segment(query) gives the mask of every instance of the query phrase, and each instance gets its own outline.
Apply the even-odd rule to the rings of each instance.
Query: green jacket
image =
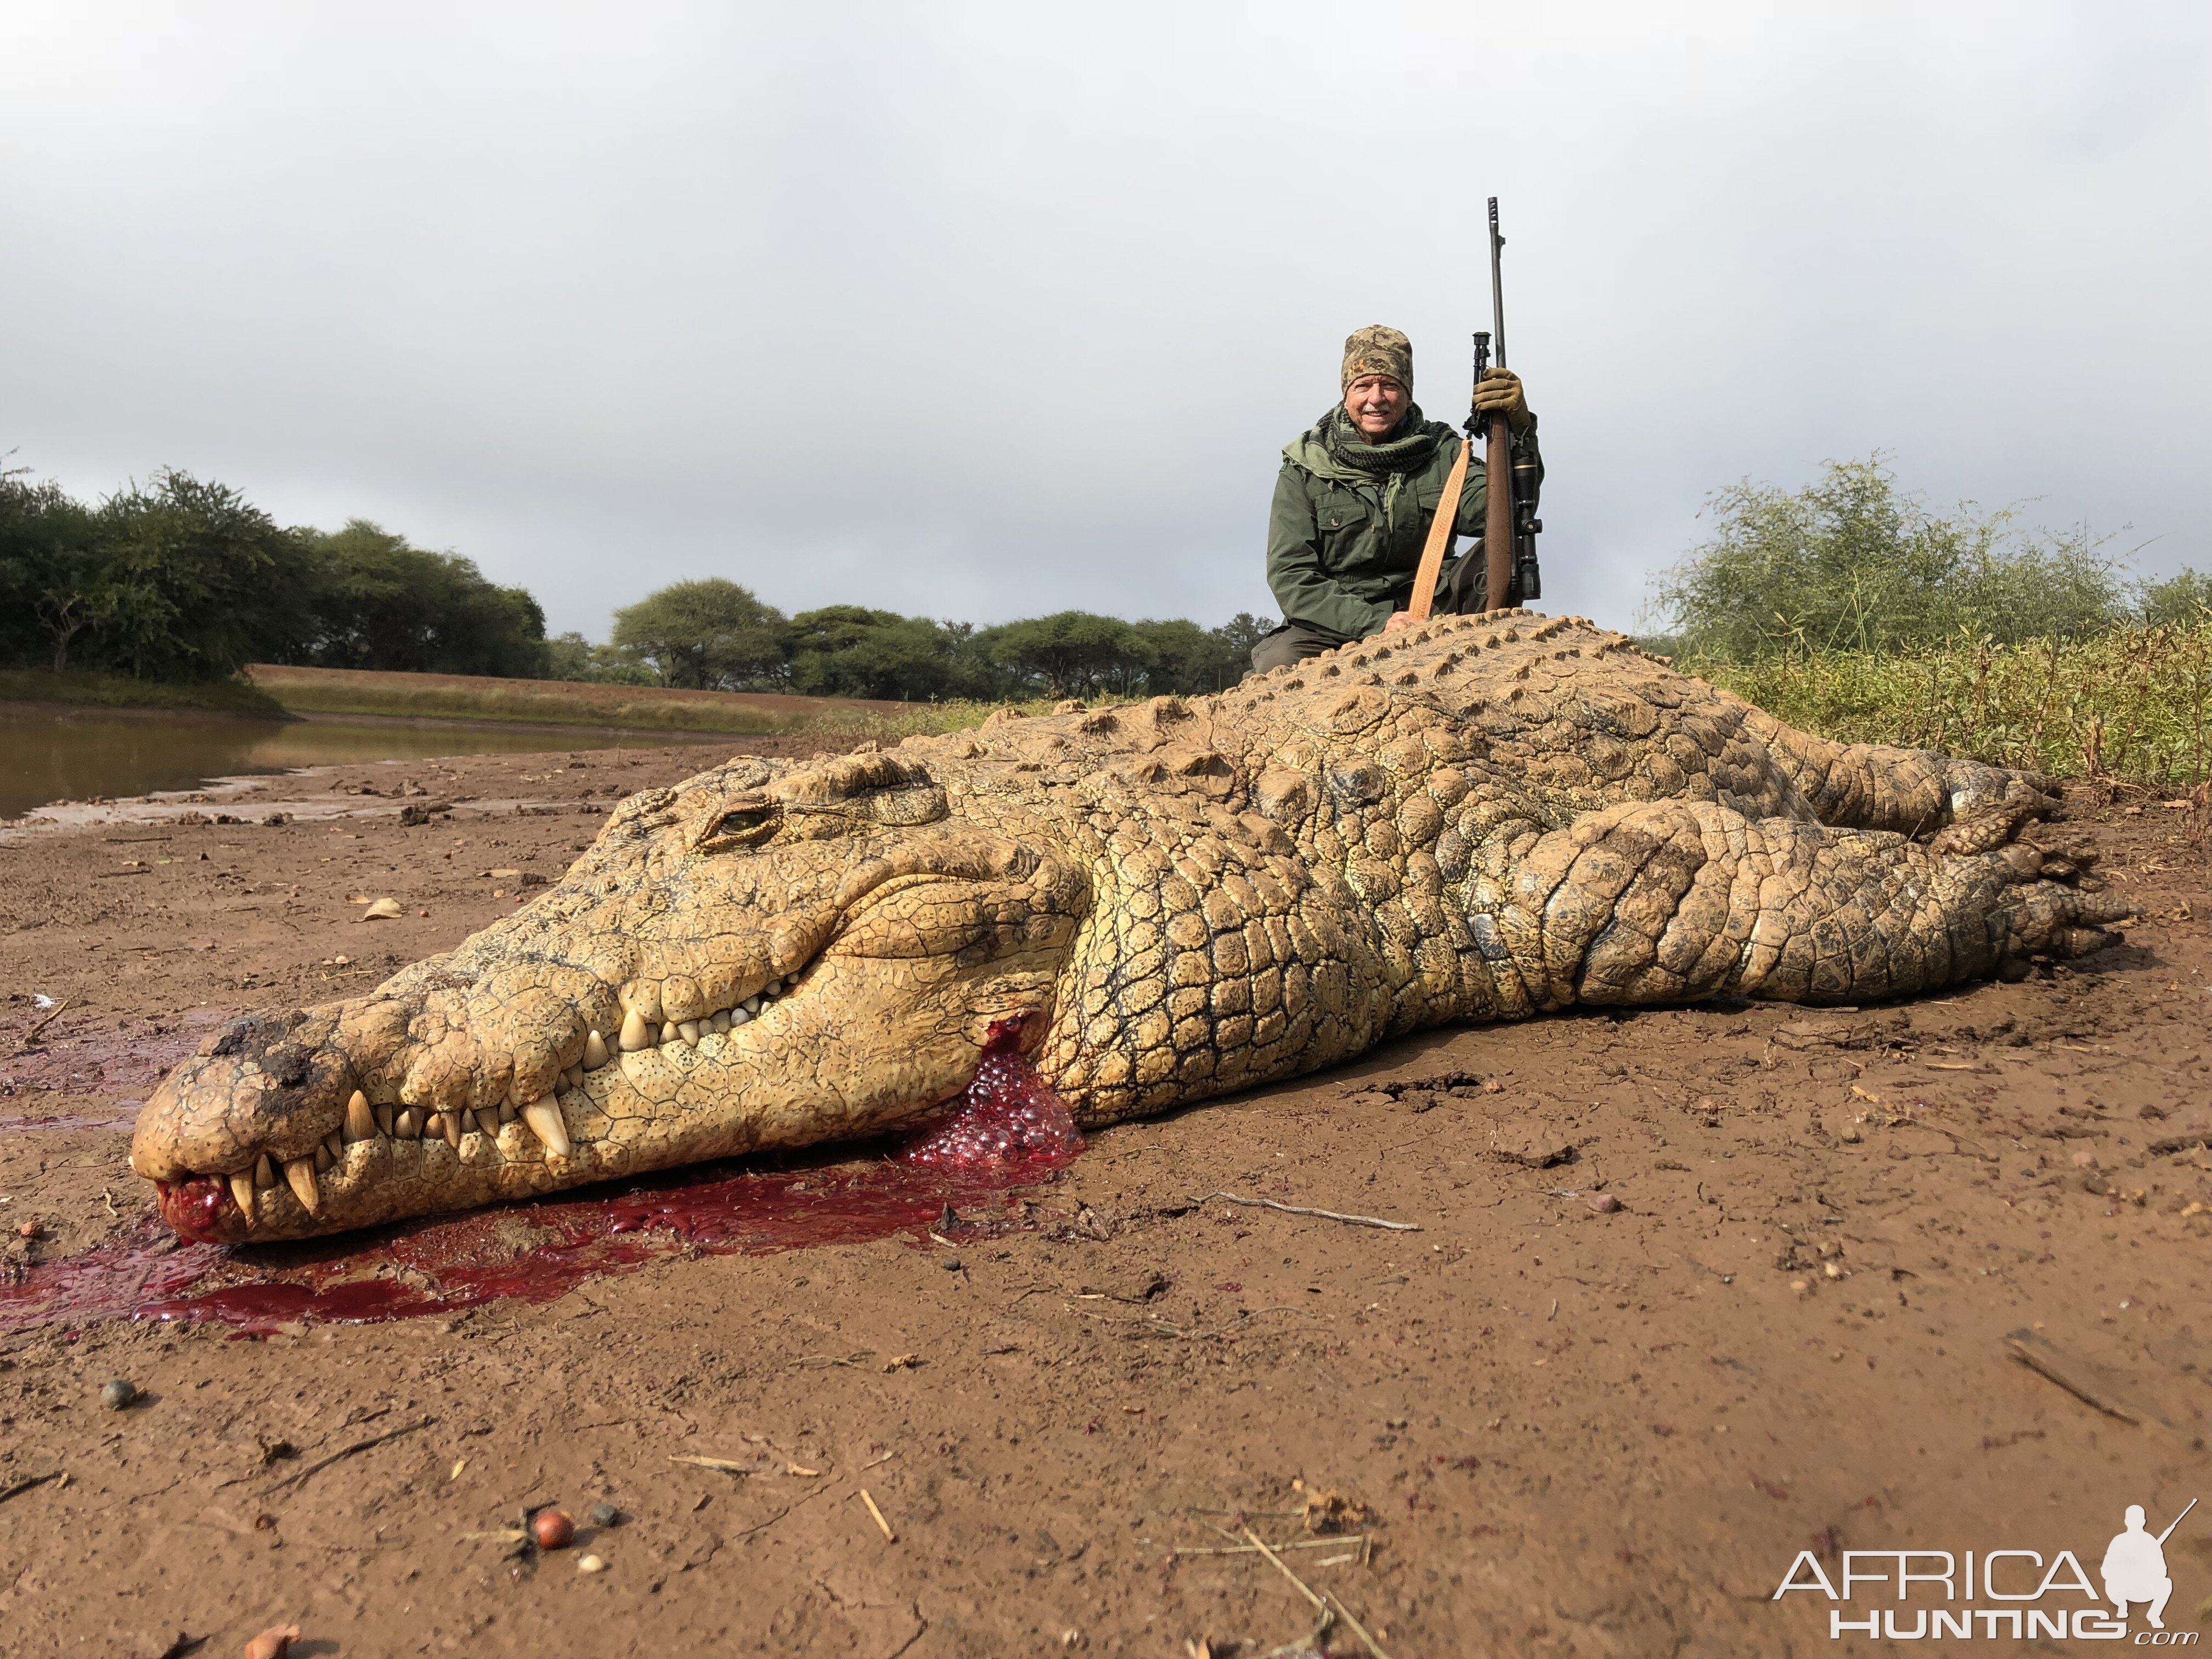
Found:
[[[1443,422],[1425,422],[1439,439],[1429,460],[1413,470],[1379,475],[1347,467],[1329,453],[1321,422],[1286,446],[1271,510],[1266,575],[1285,619],[1355,639],[1381,632],[1393,611],[1407,608],[1427,533],[1462,440]],[[1487,501],[1485,464],[1479,455],[1471,459],[1455,520],[1458,535],[1481,537]],[[1514,437],[1515,447],[1533,451],[1536,443],[1534,417],[1527,431]]]

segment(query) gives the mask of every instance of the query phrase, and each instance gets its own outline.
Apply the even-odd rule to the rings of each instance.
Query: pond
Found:
[[[21,703],[0,705],[0,818],[17,817],[34,807],[61,799],[137,797],[155,791],[190,791],[222,776],[277,773],[305,767],[495,752],[532,752],[662,744],[669,736],[594,728],[320,716],[284,721],[191,712],[94,709]]]

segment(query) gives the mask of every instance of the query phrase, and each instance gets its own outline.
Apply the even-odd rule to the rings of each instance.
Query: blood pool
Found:
[[[204,1176],[159,1188],[158,1210],[119,1238],[73,1257],[33,1266],[19,1283],[0,1285],[0,1332],[50,1324],[69,1329],[122,1318],[216,1322],[251,1336],[301,1322],[368,1322],[465,1310],[505,1297],[534,1304],[554,1299],[590,1278],[619,1276],[668,1256],[773,1252],[905,1237],[915,1248],[934,1249],[936,1238],[963,1245],[1037,1228],[1032,1206],[1006,1195],[1048,1182],[1084,1148],[1067,1109],[1026,1063],[1010,1030],[989,1048],[969,1088],[903,1142],[867,1149],[842,1146],[717,1165],[696,1165],[628,1184],[300,1243],[233,1248],[204,1241],[227,1195],[222,1182]]]

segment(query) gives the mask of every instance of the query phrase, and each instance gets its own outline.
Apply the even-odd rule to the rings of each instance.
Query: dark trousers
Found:
[[[1254,672],[1264,672],[1327,653],[1351,641],[1351,637],[1308,623],[1286,621],[1261,638],[1250,653]],[[1480,541],[1449,567],[1440,581],[1431,614],[1475,614],[1489,609],[1486,595],[1486,563]],[[1509,592],[1508,605],[1516,602]]]

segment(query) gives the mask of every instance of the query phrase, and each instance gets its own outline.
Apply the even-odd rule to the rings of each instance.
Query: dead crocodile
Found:
[[[1714,995],[1860,1005],[2105,948],[2128,907],[2019,831],[2054,804],[2045,780],[1968,760],[1813,738],[1589,623],[1518,611],[1439,619],[1255,678],[1220,696],[988,720],[981,729],[800,764],[748,757],[624,801],[564,878],[524,908],[353,1000],[239,1019],[176,1068],[146,1106],[131,1152],[173,1223],[233,1241],[296,1237],[476,1205],[762,1149],[869,1136],[914,1124],[967,1086],[988,1048],[1007,1032],[1089,1127],[1328,1066],[1401,1032],[1589,1005],[1678,1003]]]

